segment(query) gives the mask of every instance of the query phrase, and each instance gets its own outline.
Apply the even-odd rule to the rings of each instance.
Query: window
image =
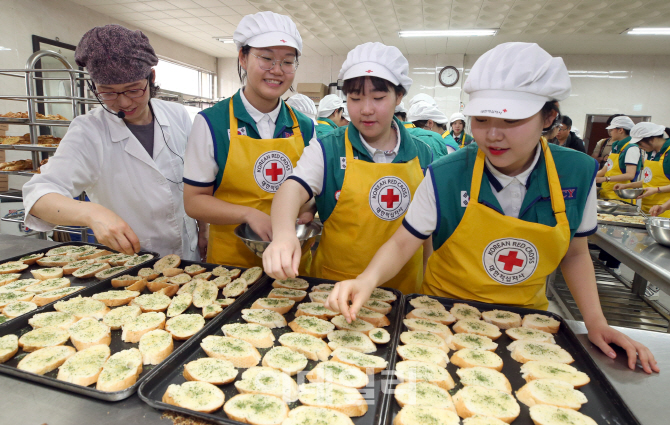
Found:
[[[161,89],[193,96],[210,99],[214,98],[215,77],[213,73],[197,68],[180,64],[164,59],[160,59],[156,68],[156,81]]]

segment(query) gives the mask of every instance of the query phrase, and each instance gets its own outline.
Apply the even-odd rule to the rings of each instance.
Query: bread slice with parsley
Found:
[[[390,336],[389,332],[382,328],[374,328],[367,333],[372,342],[376,344],[387,344],[390,340]]]
[[[218,277],[226,276],[232,278],[230,279],[235,279],[239,277],[241,274],[241,270],[237,269],[232,269],[230,270],[222,266],[218,266],[212,270],[212,275]]]
[[[420,406],[408,405],[400,410],[393,421],[393,425],[407,425],[426,424],[430,423],[432,425],[459,425],[460,421],[458,416],[454,411],[442,409],[434,407],[422,405]]]
[[[277,346],[268,351],[262,359],[262,366],[279,370],[291,376],[295,375],[304,370],[308,363],[307,357],[303,354],[290,348],[282,346]]]
[[[494,342],[488,337],[469,333],[459,333],[450,338],[448,344],[452,350],[459,350],[467,348],[490,351],[495,351],[499,345]]]
[[[35,295],[50,291],[68,287],[72,284],[68,278],[53,278],[51,279],[42,280],[37,283],[22,289],[25,292],[35,294]]]
[[[397,385],[394,391],[394,395],[396,400],[402,408],[408,405],[423,406],[430,406],[435,408],[448,410],[455,413],[455,408],[450,394],[446,390],[428,382],[406,382]]]
[[[505,332],[511,339],[516,340],[528,340],[540,342],[555,343],[553,335],[547,332],[535,329],[520,327],[518,328],[507,329]]]
[[[198,280],[193,280],[189,282],[180,287],[181,288],[177,291],[177,295],[184,294],[190,294],[192,295],[198,282]]]
[[[502,358],[493,352],[482,350],[466,349],[457,350],[451,357],[451,362],[457,366],[464,368],[475,367],[485,367],[499,371],[502,370],[503,364]]]
[[[377,312],[386,315],[390,313],[392,309],[391,304],[382,301],[374,300],[367,300],[362,306],[366,308]]]
[[[136,305],[140,307],[143,312],[163,312],[170,306],[171,300],[168,296],[158,293],[154,293],[150,294],[144,294],[139,296],[135,298],[131,301],[131,305]]]
[[[573,357],[567,351],[555,344],[531,341],[524,340],[514,341],[514,347],[511,353],[511,357],[515,360],[521,363],[526,363],[530,361],[550,361],[567,364],[573,363],[574,361]]]
[[[148,281],[153,280],[159,277],[161,273],[152,268],[148,267],[149,268],[143,268],[138,271],[138,278],[142,278],[147,280]]]
[[[309,283],[306,280],[299,278],[287,278],[289,279],[278,280],[280,279],[275,280],[272,284],[273,288],[282,288],[300,290],[306,291],[309,287]]]
[[[235,368],[232,363],[226,360],[207,357],[204,357],[190,362],[184,365],[183,377],[188,381],[196,381],[207,382],[214,385],[224,385],[233,382],[237,376],[238,372]]]
[[[19,347],[24,351],[28,352],[32,352],[46,347],[64,345],[69,339],[68,331],[55,327],[46,327],[35,329],[24,334],[19,338],[18,343]]]
[[[278,370],[267,367],[251,367],[241,374],[241,379],[236,381],[234,385],[240,394],[263,394],[277,397],[288,403],[297,401],[298,397],[298,387],[296,382],[288,375]]]
[[[376,327],[374,325],[366,321],[364,321],[358,318],[354,320],[352,320],[350,324],[343,315],[339,315],[331,318],[331,323],[333,323],[337,329],[342,330],[348,330],[362,332],[367,334],[370,331]]]
[[[369,382],[368,375],[357,367],[334,361],[319,362],[306,376],[309,382],[328,382],[338,384],[347,387],[360,389],[365,387]]]
[[[83,267],[88,266],[95,263],[95,260],[91,259],[92,260],[79,260],[71,262],[62,267],[64,276],[65,275],[70,275],[72,274],[79,269]]]
[[[327,337],[329,341],[328,346],[333,350],[342,347],[349,348],[366,354],[371,353],[376,351],[376,346],[365,333],[356,331],[346,330],[336,330],[329,333]]]
[[[109,308],[102,302],[91,298],[78,296],[65,301],[60,301],[54,304],[54,309],[58,311],[68,312],[74,315],[76,318],[81,319],[85,317],[91,317],[100,320],[109,312]]]
[[[533,406],[529,410],[531,419],[535,425],[596,425],[596,422],[591,418],[579,412],[573,410],[547,405],[540,405],[542,404]]]
[[[290,411],[288,418],[283,421],[281,425],[316,425],[320,424],[335,425],[354,425],[353,421],[346,415],[340,412],[331,409],[309,406],[298,406]]]
[[[164,313],[160,312],[150,312],[146,313],[143,313],[136,317],[128,320],[122,325],[122,340],[125,342],[134,343],[139,342],[143,335],[151,331],[158,329],[164,329],[166,318]]]
[[[0,293],[0,309],[5,307],[10,304],[14,302],[23,301],[31,301],[35,295],[31,293],[27,293],[23,291],[11,291],[9,292],[4,292]]]
[[[215,303],[210,304],[202,308],[202,315],[205,319],[209,319],[214,317],[221,313],[223,309],[221,305],[215,302]]]
[[[552,379],[537,379],[527,383],[515,393],[519,401],[530,407],[539,404],[543,404],[578,410],[588,401],[586,397],[581,391],[577,390],[568,382]]]
[[[146,286],[148,290],[154,293],[160,291],[165,288],[173,287],[176,288],[175,293],[180,289],[179,284],[170,282],[170,279],[164,277],[158,278],[151,281],[148,281]]]
[[[181,314],[177,316],[169,319],[165,322],[165,330],[170,333],[175,340],[185,340],[190,338],[203,328],[205,324],[205,320],[203,316],[198,314]]]
[[[310,360],[318,361],[319,360],[324,361],[328,360],[331,350],[328,345],[321,339],[305,334],[293,332],[282,334],[278,339],[278,342],[282,345],[304,355]]]
[[[37,309],[38,307],[36,304],[29,301],[16,301],[9,304],[2,309],[2,314],[10,319],[18,317],[29,312]]]
[[[86,387],[97,382],[99,376],[105,363],[111,354],[110,348],[106,345],[95,345],[79,351],[71,357],[66,360],[59,368],[57,379]]]
[[[194,264],[187,266],[184,268],[184,272],[191,276],[192,277],[202,273],[206,272],[206,268],[198,264]]]
[[[112,310],[104,316],[102,322],[106,325],[112,330],[117,330],[121,329],[124,324],[137,317],[141,314],[141,309],[137,306],[121,306]]]
[[[449,337],[453,335],[449,327],[445,325],[439,323],[424,319],[404,319],[403,322],[406,327],[412,331],[420,331],[433,333],[446,341]]]
[[[94,294],[92,296],[93,299],[103,302],[106,306],[111,307],[115,307],[119,306],[126,305],[132,301],[132,300],[140,295],[140,292],[136,291],[122,290],[112,290]]]
[[[18,337],[13,334],[8,334],[0,338],[0,364],[4,363],[13,357],[17,353],[19,348],[18,341]]]
[[[38,259],[43,258],[45,254],[43,253],[38,253],[34,254],[29,254],[22,257],[18,260],[16,261],[19,261],[29,265],[35,264]]]
[[[470,368],[459,368],[456,372],[460,379],[460,383],[464,386],[480,386],[494,389],[506,392],[512,394],[512,387],[508,379],[501,372],[485,367],[472,367]]]
[[[68,287],[50,291],[34,296],[31,301],[39,306],[43,306],[50,303],[58,300],[81,290],[85,289],[85,286],[77,286],[73,287]]]
[[[125,275],[111,279],[111,283],[112,287],[119,288],[123,287],[124,288],[131,285],[136,282],[144,278],[138,276]]]
[[[1,288],[7,285],[20,279],[21,275],[20,273],[11,273],[9,274],[4,274],[0,275],[0,288]]]
[[[506,329],[517,328],[521,326],[521,317],[519,314],[507,311],[501,310],[490,310],[482,313],[482,319],[486,322],[494,325],[501,329],[506,330]]]
[[[359,417],[365,415],[368,409],[368,405],[358,390],[333,383],[321,382],[317,383],[308,383],[300,385],[299,390],[299,400],[303,405],[333,409],[352,417]]]
[[[168,332],[162,329],[158,329],[145,333],[140,339],[138,347],[142,356],[143,364],[157,365],[168,357],[172,352],[174,347],[173,336]]]
[[[476,308],[467,304],[461,303],[454,303],[450,310],[451,314],[455,317],[457,321],[461,320],[470,319],[481,319],[481,312]]]
[[[125,287],[126,290],[129,290],[141,292],[146,288],[147,284],[147,280],[143,278],[137,281],[136,281],[130,285]]]
[[[76,352],[75,348],[68,346],[59,345],[42,348],[27,355],[18,363],[17,368],[18,369],[37,374],[42,375],[52,371],[63,364],[69,357],[73,356]]]
[[[201,308],[205,306],[213,303],[216,299],[218,294],[218,290],[217,286],[213,283],[209,281],[202,280],[198,280],[193,293],[193,305],[198,308]]]
[[[80,351],[92,346],[101,344],[106,345],[111,345],[111,331],[109,327],[103,323],[93,318],[88,317],[80,320],[68,328],[68,332],[72,343],[78,351]]]
[[[246,341],[240,339],[222,336],[209,335],[203,339],[200,345],[209,357],[218,358],[230,361],[235,367],[242,368],[249,368],[257,365],[261,359],[261,355],[253,345]]]
[[[109,268],[105,270],[99,271],[99,272],[95,274],[96,279],[103,280],[122,273],[128,269],[128,267],[124,266],[115,266]]]
[[[364,354],[348,348],[340,347],[333,351],[331,355],[332,356],[332,360],[338,362],[354,366],[367,374],[377,374],[388,367],[388,362],[381,357],[372,355]]]
[[[396,350],[399,356],[404,360],[421,361],[434,364],[439,366],[445,368],[449,360],[447,354],[443,351],[435,348],[422,345],[410,344],[406,344],[404,345],[399,345]]]
[[[436,322],[445,325],[449,325],[453,324],[456,320],[454,316],[449,312],[444,309],[436,308],[418,308],[409,312],[406,317],[408,319],[424,319]]]
[[[397,296],[391,291],[381,288],[375,288],[372,292],[369,299],[374,301],[375,300],[384,302],[391,303],[397,300]]]
[[[287,324],[294,332],[303,333],[319,338],[325,338],[327,334],[335,330],[335,326],[333,323],[311,316],[298,316],[291,322]]]
[[[59,278],[63,276],[63,269],[56,267],[47,268],[41,269],[31,270],[31,273],[35,279],[44,280],[55,278]]]
[[[95,263],[88,265],[84,266],[72,273],[73,276],[82,279],[94,277],[98,273],[104,270],[111,268],[109,264],[105,263]]]
[[[446,341],[436,334],[428,332],[420,331],[407,331],[400,334],[400,341],[404,344],[415,344],[427,346],[437,348],[447,353],[449,352],[449,348]]]
[[[77,257],[65,255],[55,256],[45,257],[38,260],[36,262],[39,266],[46,267],[62,267],[72,262],[77,261]]]
[[[341,314],[330,309],[325,307],[324,304],[313,302],[303,303],[299,304],[296,311],[295,316],[307,315],[319,318],[325,320],[329,320],[336,316]]]
[[[506,423],[497,418],[484,416],[480,415],[475,415],[470,417],[463,420],[463,425],[505,425]]]
[[[237,338],[248,342],[257,348],[271,348],[274,344],[275,338],[271,330],[267,327],[258,324],[250,323],[232,323],[223,325],[222,330],[225,336],[233,338]]]
[[[356,315],[357,319],[365,321],[371,324],[375,327],[384,327],[390,325],[390,320],[383,314],[373,310],[363,307],[361,307]]]
[[[175,276],[168,277],[167,282],[171,284],[182,285],[194,279],[187,273],[181,273]]]
[[[30,318],[28,322],[34,329],[51,326],[57,327],[65,330],[78,320],[71,314],[64,312],[45,312],[43,313],[37,313]]]
[[[516,419],[520,413],[520,407],[511,394],[498,390],[477,386],[466,386],[457,392],[453,397],[454,402],[458,415],[463,418],[467,418],[478,414],[499,419],[506,423],[510,423]]]
[[[112,254],[112,252],[108,250],[102,249],[97,249],[95,248],[81,253],[78,258],[81,260],[93,259],[107,255]]]
[[[280,314],[272,310],[262,309],[242,309],[242,317],[245,321],[265,326],[271,329],[284,327],[287,326],[286,319]]]
[[[180,294],[173,297],[167,310],[167,317],[173,317],[177,316],[181,314],[189,308],[192,302],[192,295],[187,293],[183,293],[185,294]]]
[[[263,269],[260,267],[253,267],[246,270],[241,274],[241,278],[245,279],[249,285],[251,285],[258,281],[261,277],[263,273]]]
[[[41,281],[38,279],[31,279],[33,278],[25,279],[20,279],[16,278],[18,279],[13,279],[7,282],[2,283],[2,286],[0,286],[0,293],[7,292],[12,292],[16,291],[21,292],[26,288],[32,285],[39,283]],[[11,275],[13,276],[21,276],[19,275]]]
[[[529,314],[524,316],[521,326],[527,328],[536,329],[553,334],[557,333],[560,327],[560,321],[548,316],[540,314]]]
[[[19,261],[14,261],[12,262],[8,262],[0,265],[0,274],[13,274],[18,273],[28,268],[30,266]]]
[[[128,268],[137,266],[153,259],[155,257],[151,254],[142,254],[144,255],[139,255],[132,258],[127,261],[125,261],[123,265]]]
[[[301,302],[307,295],[307,291],[289,289],[283,288],[273,288],[270,292],[268,296],[269,298],[288,299],[292,300],[295,302]]]
[[[413,298],[408,302],[416,309],[437,309],[446,310],[445,306],[437,300],[428,296],[421,296]]]
[[[196,381],[190,381],[180,385],[174,384],[169,385],[162,398],[164,403],[195,411],[206,413],[210,413],[218,410],[223,406],[225,399],[224,393],[216,386],[206,382]]]
[[[235,298],[240,296],[246,292],[248,286],[246,280],[242,279],[243,278],[238,278],[233,281],[227,285],[222,289],[222,293],[224,297],[229,298]]]
[[[278,397],[262,394],[238,394],[226,402],[224,406],[224,411],[229,418],[236,421],[253,425],[279,425],[288,417],[289,409],[288,405]]]
[[[455,387],[455,382],[447,370],[434,364],[418,361],[401,361],[396,364],[395,376],[402,382],[427,382],[435,385],[448,391]]]
[[[212,276],[213,276],[211,272],[206,272],[206,271],[202,273],[199,273],[193,276],[193,279],[206,280],[210,280]]]
[[[327,292],[310,292],[309,295],[310,301],[316,303],[325,304],[331,293]]]
[[[161,273],[162,273],[164,269],[169,268],[174,268],[178,267],[181,263],[181,259],[178,255],[174,254],[170,254],[165,256],[161,258],[153,265],[153,269]]]
[[[522,377],[528,382],[539,379],[555,379],[570,383],[575,388],[579,388],[589,383],[590,379],[587,374],[579,371],[572,366],[566,364],[546,361],[530,361],[521,366]]]
[[[295,301],[289,299],[273,298],[259,298],[252,304],[251,309],[263,309],[272,310],[282,315],[288,313],[295,303]]]
[[[485,336],[493,340],[498,339],[502,334],[497,326],[478,319],[462,319],[453,324],[453,331],[456,333],[467,333]]]
[[[110,392],[120,391],[130,387],[135,384],[143,369],[142,355],[137,348],[131,348],[116,353],[109,357],[105,363],[97,381],[96,389],[101,391]]]

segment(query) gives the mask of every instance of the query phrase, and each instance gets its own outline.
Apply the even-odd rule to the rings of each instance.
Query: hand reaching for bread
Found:
[[[107,246],[114,250],[127,254],[137,253],[140,249],[140,244],[139,239],[135,233],[123,219],[110,210],[94,203],[90,203],[95,212],[90,215],[88,226],[94,233],[99,243]]]

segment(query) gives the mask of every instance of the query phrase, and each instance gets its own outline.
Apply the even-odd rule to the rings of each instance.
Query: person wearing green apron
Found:
[[[629,368],[634,369],[638,357],[646,373],[659,370],[652,354],[647,348],[608,325],[601,308],[586,236],[598,230],[594,176],[598,168],[595,160],[580,152],[549,144],[541,137],[543,130],[550,127],[559,113],[556,102],[567,99],[571,90],[570,76],[561,58],[554,58],[534,43],[503,43],[481,56],[473,66],[463,89],[470,97],[463,113],[471,117],[472,132],[477,142],[431,164],[398,231],[382,246],[366,269],[356,279],[339,282],[332,291],[325,305],[352,320],[375,288],[394,276],[426,238],[432,236],[434,251],[427,263],[422,292],[430,295],[547,310],[546,278],[559,266],[584,320],[591,341],[610,357],[615,358],[616,354],[609,344],[613,343],[627,350]]]
[[[628,116],[618,116],[613,119],[611,123],[607,128],[609,134],[613,142],[611,152],[605,164],[597,175],[596,182],[602,184],[600,194],[600,198],[605,199],[614,199],[628,202],[632,202],[629,200],[625,200],[617,196],[613,189],[616,184],[625,184],[636,181],[644,159],[641,155],[641,151],[637,144],[631,141],[630,132],[634,125],[633,121]]]
[[[316,130],[318,138],[322,138],[335,129],[341,126],[345,126],[347,122],[343,115],[344,111],[344,104],[341,98],[335,94],[329,94],[319,101],[317,116],[317,125]]]
[[[445,143],[453,142],[458,146],[462,148],[470,144],[474,139],[470,135],[466,134],[465,129],[465,116],[459,112],[455,112],[449,119],[449,123],[451,128],[451,132],[446,132],[441,136],[445,139]]]
[[[458,145],[455,143],[447,143],[441,138],[440,133],[443,129],[439,126],[447,122],[447,117],[435,106],[426,102],[418,102],[411,106],[407,114],[407,119],[413,125],[408,128],[413,136],[418,137],[430,146],[435,155],[435,161],[441,157],[458,150]]]

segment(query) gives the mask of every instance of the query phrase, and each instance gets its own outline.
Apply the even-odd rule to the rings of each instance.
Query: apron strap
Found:
[[[324,121],[318,120],[317,119],[317,123],[320,124],[326,125],[330,126],[330,123]]]
[[[233,99],[231,95],[229,106],[229,115],[230,124],[229,122],[230,134],[230,138],[237,135],[238,133],[238,123],[236,118],[234,114]]]
[[[299,124],[296,116],[292,109],[289,105],[285,104],[285,105],[288,109],[293,121],[293,126],[292,128],[294,132],[294,136],[301,139],[302,140],[304,145],[304,140],[301,133]],[[279,101],[283,102],[282,100]]]
[[[345,131],[345,148],[347,164],[350,164],[353,159],[353,148],[348,136],[348,125]]]

